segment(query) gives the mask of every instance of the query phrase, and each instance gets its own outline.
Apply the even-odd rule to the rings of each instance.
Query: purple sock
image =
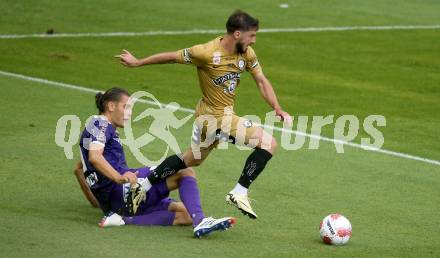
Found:
[[[198,225],[205,217],[202,210],[201,206],[200,197],[197,181],[194,177],[186,176],[180,180],[179,188],[179,192],[180,198],[183,203],[188,211],[193,221],[193,226]]]
[[[175,213],[173,212],[163,210],[161,211],[157,211],[144,215],[140,215],[128,217],[123,217],[124,222],[129,225],[156,225],[169,226],[173,225],[173,224],[175,217]]]

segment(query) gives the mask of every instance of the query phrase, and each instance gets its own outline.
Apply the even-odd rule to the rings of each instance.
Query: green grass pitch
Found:
[[[74,145],[74,160],[68,160],[54,141],[56,122],[63,114],[79,115],[83,125],[87,117],[95,113],[93,94],[0,75],[0,185],[0,249],[3,257],[323,257],[439,257],[440,166],[345,146],[345,154],[337,154],[333,143],[321,142],[318,150],[301,149],[296,151],[279,150],[251,189],[251,197],[257,200],[253,205],[260,218],[255,221],[249,220],[224,202],[224,196],[235,184],[249,151],[240,151],[231,145],[228,150],[216,150],[197,171],[204,210],[207,215],[238,217],[237,224],[231,231],[215,234],[201,240],[192,239],[191,227],[127,227],[100,229],[97,225],[101,217],[100,211],[90,207],[83,197],[71,170],[79,156]],[[440,57],[440,30],[390,30],[301,33],[259,33],[255,48],[266,75],[273,84],[283,107],[293,115],[355,115],[362,119],[372,113],[386,116],[387,126],[381,129],[385,138],[385,149],[440,161]],[[440,25],[440,4],[436,1],[357,1],[223,1],[219,3],[203,1],[128,1],[122,5],[119,1],[4,1],[0,2],[0,34],[32,34],[54,29],[56,33],[222,29],[226,18],[234,9],[241,8],[258,17],[262,28],[276,28],[381,25]],[[112,57],[125,48],[142,57],[159,51],[175,50],[210,40],[217,35],[170,35],[164,36],[0,39],[0,70],[40,78],[98,89],[119,85],[132,91],[146,90],[165,103],[173,101],[192,109],[200,96],[195,69],[189,66],[166,65],[135,69],[122,68]],[[320,241],[318,227],[320,220],[332,212],[340,212],[349,218],[353,226],[353,237],[345,247],[326,246]],[[270,110],[261,98],[250,76],[244,75],[239,86],[236,107],[237,114],[255,114],[262,117]],[[173,131],[182,149],[188,147],[192,125]],[[148,157],[159,157],[165,148],[164,142],[157,140],[142,150]],[[140,166],[129,150],[125,148],[131,167]],[[323,128],[322,135],[333,138],[333,126]],[[136,124],[136,133],[145,130],[146,124]],[[358,143],[367,134],[362,131],[354,141]],[[284,10],[278,6],[285,2],[290,5]],[[179,118],[188,115],[178,111]]]

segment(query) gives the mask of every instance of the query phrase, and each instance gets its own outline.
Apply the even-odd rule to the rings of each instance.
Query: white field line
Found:
[[[402,158],[419,161],[435,165],[440,165],[440,161],[425,158],[408,154],[396,152],[384,149],[373,148],[356,143],[339,140],[321,136],[319,135],[314,135],[294,130],[271,126],[262,126],[266,128],[271,129],[278,131],[290,133],[300,135],[307,137],[329,142],[342,144],[361,149],[385,154]],[[24,75],[20,74],[12,73],[0,70],[0,75],[17,78],[25,80],[34,82],[38,82],[44,84],[58,87],[71,89],[86,92],[96,93],[100,91],[99,90],[86,87],[58,82]],[[184,108],[180,107],[178,110],[189,113],[194,113],[194,109]],[[157,105],[157,102],[140,99],[139,101],[145,103],[153,105]],[[162,102],[161,104],[163,107],[165,106]]]
[[[0,39],[9,39],[32,38],[55,38],[78,37],[97,37],[138,36],[176,35],[210,34],[220,34],[225,32],[224,30],[208,29],[207,30],[201,29],[192,29],[194,30],[158,31],[134,32],[108,32],[86,33],[78,33],[32,34],[0,34]],[[424,30],[428,29],[433,30],[440,29],[440,24],[435,25],[398,25],[376,26],[351,26],[329,27],[314,27],[292,28],[274,28],[260,29],[258,33],[280,33],[303,32],[320,32],[343,31],[384,30]]]

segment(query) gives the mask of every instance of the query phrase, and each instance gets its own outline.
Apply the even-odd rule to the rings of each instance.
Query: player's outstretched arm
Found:
[[[75,175],[82,191],[87,199],[93,207],[98,208],[100,207],[98,202],[96,198],[95,198],[88,185],[86,182],[83,171],[81,162],[78,162],[75,167],[74,172]]]
[[[165,52],[156,54],[140,59],[137,58],[128,51],[124,49],[122,53],[120,55],[116,55],[115,58],[118,58],[121,64],[128,67],[137,67],[145,65],[157,64],[176,63],[178,59],[178,55],[177,52]]]
[[[274,110],[276,114],[276,115],[280,117],[282,121],[286,121],[290,127],[292,124],[292,120],[290,115],[286,112],[282,110],[281,106],[280,106],[273,88],[270,82],[261,71],[260,73],[254,74],[253,73],[253,77],[262,96],[266,101]]]

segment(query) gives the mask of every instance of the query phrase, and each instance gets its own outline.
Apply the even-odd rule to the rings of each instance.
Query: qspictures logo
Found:
[[[365,149],[380,149],[384,143],[384,136],[380,128],[386,126],[386,118],[381,115],[370,115],[361,120],[356,115],[298,116],[292,116],[292,120],[296,122],[296,131],[285,121],[282,127],[275,127],[279,120],[274,111],[266,113],[264,120],[255,115],[248,115],[241,117],[236,117],[231,106],[224,109],[224,116],[220,118],[209,115],[202,115],[193,119],[192,132],[188,137],[191,142],[191,149],[196,159],[200,157],[200,151],[214,143],[218,149],[227,149],[233,146],[240,150],[247,150],[258,145],[270,148],[271,140],[275,130],[282,132],[278,146],[288,151],[298,150],[304,148],[315,150],[319,148],[321,140],[326,137],[321,136],[323,127],[333,127],[334,143],[336,153],[344,153],[344,146],[351,143],[359,134],[362,128],[365,135],[360,140]],[[179,104],[174,102],[164,105],[153,94],[143,91],[138,91],[131,96],[127,104],[125,114],[131,114],[135,105],[142,105],[141,112],[135,117],[130,117],[123,127],[125,139],[117,139],[120,143],[128,148],[137,161],[147,166],[153,166],[161,162],[169,155],[170,151],[181,154],[182,150],[170,128],[178,129],[189,123],[193,115],[191,114],[179,119],[175,112],[183,109]],[[66,158],[73,159],[73,147],[79,143],[82,128],[96,137],[103,137],[103,126],[95,127],[96,114],[91,116],[83,124],[78,116],[69,114],[59,118],[55,127],[55,144],[63,148]],[[141,151],[155,140],[161,140],[166,147],[158,151],[162,153],[159,159],[153,160]],[[261,143],[250,137],[249,131],[254,127],[264,127],[264,135]],[[151,121],[148,127],[140,128],[142,133],[140,137],[135,137],[133,124],[144,119]],[[83,142],[82,146],[89,146]],[[305,142],[308,137],[308,144]],[[100,140],[105,142],[105,138]]]

